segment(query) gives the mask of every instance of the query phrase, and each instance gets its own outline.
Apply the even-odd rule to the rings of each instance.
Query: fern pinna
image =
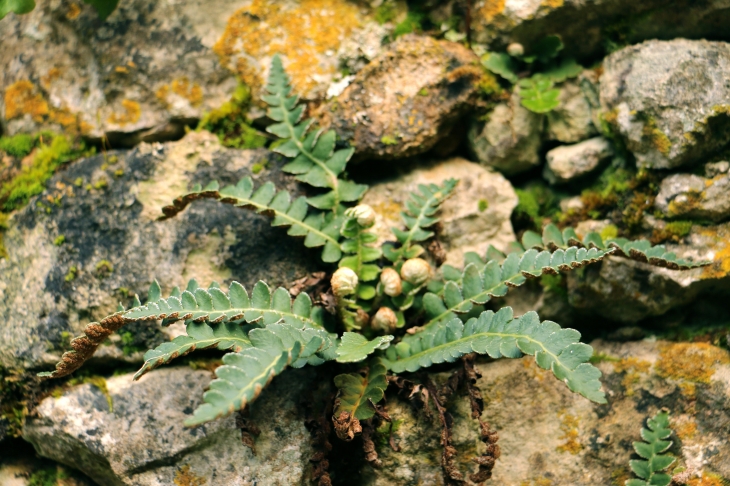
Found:
[[[393,242],[378,246],[373,227],[377,216],[370,206],[357,204],[368,187],[341,178],[354,149],[335,149],[336,133],[313,128],[311,120],[301,120],[304,108],[293,94],[279,57],[274,57],[264,99],[269,106],[269,117],[275,122],[267,131],[282,138],[274,150],[292,160],[282,168],[320,194],[295,199],[269,182],[256,188],[250,176],[222,189],[216,181],[196,187],[163,209],[162,219],[175,216],[199,198],[213,199],[271,217],[273,226],[285,227],[288,235],[303,238],[306,247],[321,248],[321,257],[333,272],[330,282],[335,317],[302,292],[293,299],[288,291],[259,282],[249,291],[234,280],[225,291],[215,284],[203,289],[192,279],[184,290],[176,288],[163,297],[160,285],[153,281],[144,304],[136,297],[133,306],[88,325],[83,336],[74,339],[55,371],[42,374],[48,377],[62,377],[78,369],[108,336],[130,322],[159,321],[164,325],[183,320],[187,333],[148,351],[135,378],[198,349],[215,348],[225,353],[201,405],[185,425],[196,426],[246,408],[272,379],[290,367],[316,366],[332,360],[344,368],[334,379],[338,394],[333,405],[333,422],[339,438],[351,440],[374,420],[387,420],[387,415],[378,408],[396,374],[408,374],[407,382],[430,389],[434,385],[417,371],[438,363],[452,363],[464,357],[465,367],[473,355],[484,355],[494,359],[532,356],[539,367],[549,370],[571,390],[597,403],[607,402],[599,380],[602,373],[589,362],[593,348],[580,342],[580,333],[549,321],[541,321],[535,311],[514,317],[512,308],[486,309],[488,302],[533,278],[579,268],[613,255],[679,270],[704,264],[681,260],[663,247],[621,239],[605,240],[593,232],[580,239],[573,229],[547,225],[542,235],[528,232],[505,253],[490,246],[484,256],[467,252],[463,268],[433,266],[423,244],[435,236],[440,205],[458,188],[458,180],[419,186],[409,199],[402,214],[404,229],[393,228]],[[449,478],[459,477],[448,432],[444,432],[444,469]],[[481,423],[491,448],[496,451],[496,435]],[[487,478],[492,468],[484,466],[476,477]],[[445,410],[434,393],[430,394],[438,410]],[[493,466],[496,454],[480,460]],[[482,414],[480,405],[472,410],[476,419]],[[471,382],[472,396],[479,396]]]

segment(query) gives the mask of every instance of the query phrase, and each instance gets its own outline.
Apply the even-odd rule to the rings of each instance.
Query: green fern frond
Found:
[[[289,226],[288,234],[292,236],[303,237],[305,246],[310,248],[323,247],[321,258],[326,262],[336,262],[342,257],[342,248],[339,241],[343,217],[317,212],[310,212],[304,197],[299,197],[292,202],[291,197],[287,191],[276,192],[276,188],[272,182],[265,183],[255,191],[251,177],[245,177],[234,186],[230,185],[220,189],[217,181],[213,181],[204,188],[197,184],[191,192],[175,199],[172,205],[164,207],[162,220],[170,218],[182,211],[193,201],[204,198],[213,199],[239,207],[250,209],[266,215],[273,216],[272,226]]]
[[[433,232],[428,230],[440,220],[434,217],[440,206],[452,193],[458,182],[458,179],[448,179],[440,186],[433,184],[422,184],[417,187],[420,193],[414,192],[406,202],[406,211],[400,213],[408,231],[391,228],[401,246],[397,249],[390,245],[384,245],[384,256],[397,265],[406,259],[418,257],[424,250],[418,243],[422,242],[433,236]]]
[[[626,480],[626,486],[668,486],[673,479],[670,475],[663,472],[677,460],[669,455],[661,455],[672,446],[672,441],[666,440],[672,433],[669,423],[669,414],[665,412],[660,412],[647,421],[648,428],[642,428],[641,437],[646,442],[634,442],[633,446],[636,452],[644,460],[630,460],[630,466],[632,470],[640,479]]]
[[[337,178],[344,170],[347,163],[354,153],[353,147],[335,151],[336,133],[331,130],[323,133],[319,130],[310,130],[312,120],[301,121],[305,106],[298,103],[298,97],[291,94],[292,90],[289,77],[284,70],[280,57],[276,54],[273,58],[266,91],[269,93],[261,97],[269,105],[268,116],[277,123],[267,127],[267,131],[283,139],[284,143],[275,147],[275,151],[294,160],[283,167],[284,171],[296,175],[297,180],[319,188],[330,189],[327,193],[306,199],[310,205],[319,209],[333,210],[338,215],[342,210],[341,203],[358,201],[367,190],[367,186]]]
[[[362,334],[350,332],[345,332],[337,349],[337,361],[342,363],[349,362],[356,362],[363,361],[369,355],[373,353],[377,350],[387,349],[394,337],[391,335],[377,337],[369,342]]]
[[[380,359],[373,359],[364,375],[359,373],[339,374],[334,378],[334,382],[339,391],[333,416],[338,416],[344,411],[349,412],[351,417],[361,420],[365,420],[370,418],[376,413],[371,403],[376,404],[382,400],[386,389],[388,385],[386,376],[387,370]]]
[[[593,352],[591,347],[579,342],[580,332],[570,329],[563,329],[556,323],[549,321],[540,322],[536,312],[530,312],[518,318],[513,318],[513,310],[506,306],[497,312],[485,311],[477,318],[471,318],[465,324],[459,319],[454,319],[441,326],[435,326],[425,331],[404,337],[402,341],[386,350],[385,365],[395,373],[406,371],[412,372],[435,364],[454,361],[464,355],[471,353],[486,354],[493,358],[518,358],[525,354],[535,356],[535,361],[541,368],[551,370],[556,377],[566,383],[569,389],[597,403],[606,403],[605,395],[600,389],[600,371],[588,362]]]
[[[212,381],[203,398],[205,403],[196,409],[192,417],[185,421],[186,426],[193,427],[229,415],[243,408],[257,398],[265,386],[288,366],[298,368],[307,364],[316,365],[323,363],[322,353],[335,345],[331,335],[322,330],[312,329],[298,329],[286,324],[274,324],[265,328],[251,330],[248,336],[252,346],[239,352],[226,354],[223,358],[223,365],[215,369],[217,379]]]
[[[147,351],[144,356],[144,363],[140,370],[134,375],[134,380],[138,379],[149,371],[168,363],[174,359],[185,355],[198,349],[205,349],[215,347],[222,351],[231,350],[238,352],[246,348],[251,347],[251,343],[244,328],[239,324],[231,321],[213,324],[190,321],[186,327],[187,335],[178,336],[171,341],[160,344],[157,348]]]
[[[381,249],[372,246],[377,242],[377,236],[359,224],[356,217],[347,217],[342,227],[341,234],[346,238],[341,244],[341,248],[346,255],[339,261],[339,267],[346,267],[351,269],[357,274],[359,282],[357,295],[360,299],[369,300],[375,296],[375,285],[362,284],[377,280],[381,269],[377,264],[371,263],[378,260],[382,255]],[[346,214],[350,211],[357,208],[351,208]]]
[[[508,255],[502,264],[492,260],[482,267],[474,263],[467,264],[458,281],[447,280],[439,294],[430,291],[424,295],[423,304],[428,319],[424,329],[452,319],[473,309],[475,305],[483,305],[494,297],[501,297],[507,294],[509,288],[523,285],[530,278],[535,278],[547,273],[552,274],[581,267],[600,260],[613,251],[613,249],[605,250],[570,247],[566,250],[558,249],[553,253],[546,251],[539,252],[533,248],[520,255],[516,253]],[[451,273],[446,274],[453,277]]]
[[[560,248],[565,249],[570,246],[596,248],[606,251],[614,249],[613,255],[626,257],[638,261],[661,267],[673,269],[689,269],[709,265],[711,262],[695,262],[677,258],[676,254],[667,251],[664,245],[652,246],[650,242],[646,240],[631,241],[625,238],[612,238],[604,241],[599,233],[593,232],[588,233],[581,242],[574,229],[569,227],[561,232],[554,224],[549,224],[544,228],[542,236],[532,231],[525,232],[522,239],[522,247],[527,248],[546,248],[554,251]]]

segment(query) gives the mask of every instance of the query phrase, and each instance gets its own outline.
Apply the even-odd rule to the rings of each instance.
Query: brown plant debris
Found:
[[[479,456],[472,460],[478,464],[478,471],[470,475],[469,478],[473,483],[481,483],[491,478],[493,469],[497,459],[501,456],[501,451],[497,442],[500,436],[495,432],[491,431],[489,424],[480,420],[480,439],[486,446],[485,451]]]
[[[306,292],[315,295],[325,291],[328,284],[325,272],[319,271],[321,272],[314,272],[294,281],[288,290],[291,295],[295,297],[301,293]],[[316,289],[314,291],[310,292],[312,289]]]
[[[306,412],[306,416],[305,425],[310,432],[312,439],[312,444],[315,451],[310,460],[313,465],[311,476],[312,481],[319,486],[332,486],[331,479],[329,473],[329,464],[328,455],[332,449],[332,445],[329,440],[332,429],[328,417],[332,415],[334,394],[330,394],[325,401],[325,407],[318,413],[314,413],[314,400],[312,394],[308,394],[308,399],[302,402]]]
[[[241,430],[241,439],[243,444],[251,449],[252,453],[256,456],[255,441],[254,437],[258,437],[261,433],[260,429],[247,417],[243,414],[248,414],[248,409],[236,413],[236,427]]]
[[[378,457],[374,442],[372,438],[376,429],[373,423],[373,418],[363,421],[362,425],[362,430],[363,450],[365,454],[365,459],[375,468],[380,468],[382,464]]]
[[[332,419],[336,434],[342,441],[350,441],[354,439],[355,435],[362,433],[362,427],[359,420],[346,411],[342,411],[338,416],[333,416]],[[335,408],[338,406],[335,403]]]
[[[443,448],[441,463],[444,475],[444,481],[446,485],[464,484],[464,476],[458,469],[456,462],[457,450],[452,444],[451,428],[453,424],[453,419],[439,400],[439,394],[431,380],[427,376],[425,382],[426,387],[429,391],[430,397],[436,408],[442,425],[441,440],[441,444]]]

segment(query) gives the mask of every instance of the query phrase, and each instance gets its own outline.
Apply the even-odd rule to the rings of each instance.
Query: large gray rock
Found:
[[[0,130],[10,134],[48,129],[79,133],[97,140],[105,135],[113,144],[132,145],[140,142],[182,137],[184,127],[227,100],[235,89],[238,77],[251,87],[257,101],[273,55],[280,52],[299,93],[311,99],[322,98],[331,82],[338,76],[341,63],[355,70],[379,52],[382,38],[389,31],[371,19],[371,9],[358,7],[345,0],[330,1],[330,8],[313,9],[299,0],[248,3],[238,0],[196,0],[148,2],[133,0],[122,2],[105,22],[100,21],[95,10],[84,2],[63,2],[42,0],[31,14],[20,16],[10,15],[0,23],[0,66],[0,95]],[[303,19],[304,24],[285,21],[291,18]],[[351,38],[357,42],[344,43]]]
[[[591,93],[586,94],[580,80],[569,80],[559,86],[560,90],[560,105],[547,114],[546,138],[564,143],[576,143],[598,134],[593,122],[593,112],[589,97]],[[590,76],[590,71],[585,73]]]
[[[486,123],[474,119],[468,133],[469,149],[480,163],[493,168],[507,175],[514,175],[526,171],[539,165],[540,161],[539,152],[541,146],[544,117],[532,112],[521,106],[519,94],[514,93],[508,102],[497,104],[488,116]]]
[[[427,36],[408,35],[400,38],[356,75],[349,86],[334,100],[322,106],[320,114],[322,127],[335,129],[341,139],[346,139],[355,148],[358,159],[368,158],[391,159],[419,154],[427,151],[449,134],[454,122],[470,108],[477,95],[477,83],[482,74],[477,65],[478,59],[473,52],[459,44],[447,41],[439,41]]]
[[[667,216],[681,218],[692,218],[716,221],[720,221],[730,217],[730,174],[724,173],[708,179],[697,175],[689,174],[674,174],[662,180],[659,192],[655,200],[655,206]]]
[[[51,366],[68,347],[69,339],[81,333],[87,323],[113,313],[119,300],[130,306],[134,292],[144,296],[151,281],[156,277],[166,292],[194,277],[204,286],[215,280],[223,284],[235,279],[250,287],[261,278],[273,286],[284,285],[318,268],[318,253],[304,249],[301,242],[287,236],[282,228],[271,228],[269,218],[213,201],[198,202],[178,217],[162,222],[155,221],[164,206],[188,190],[190,184],[218,179],[227,184],[252,173],[253,164],[269,167],[254,176],[258,184],[271,179],[279,188],[297,191],[290,178],[278,171],[282,159],[265,150],[248,151],[222,148],[213,135],[193,132],[177,143],[142,145],[130,152],[95,156],[75,162],[49,180],[49,189],[15,214],[3,238],[9,255],[0,261],[0,340],[0,365],[9,368],[35,368]],[[132,326],[135,343],[125,343],[128,351],[158,343],[162,338],[158,326]],[[123,358],[123,345],[116,334],[114,346],[101,346],[97,357]],[[53,243],[60,235],[66,239],[60,246]]]
[[[726,27],[730,21],[730,3],[726,0],[676,0],[669,2],[658,0],[643,0],[639,2],[628,0],[480,0],[475,2],[471,20],[472,42],[485,44],[490,50],[503,50],[510,42],[519,42],[528,47],[548,35],[560,34],[567,53],[582,58],[593,58],[619,46],[636,43],[649,39],[670,39],[678,37],[697,38],[730,39],[730,35]]]
[[[696,41],[678,39],[670,41],[650,41],[615,52],[604,60],[604,72],[601,78],[601,102],[605,118],[625,141],[627,148],[635,154],[639,167],[666,169],[698,162],[727,144],[730,137],[730,85],[726,82],[730,74],[730,44],[720,42]]]
[[[375,229],[380,243],[395,240],[390,228],[401,228],[403,224],[400,214],[405,208],[405,203],[412,192],[416,192],[419,184],[441,184],[445,179],[456,178],[460,180],[452,196],[443,203],[439,214],[440,226],[439,239],[446,253],[446,261],[451,265],[462,266],[464,252],[475,251],[483,255],[490,244],[504,251],[510,243],[516,240],[510,219],[512,212],[517,204],[517,196],[510,182],[502,175],[461,158],[453,158],[445,161],[435,162],[398,177],[385,180],[373,185],[366,194],[363,202],[372,206],[377,213]]]
[[[39,454],[82,471],[101,485],[118,486],[145,486],[177,484],[195,484],[243,486],[253,484],[263,484],[281,486],[307,484],[305,473],[313,453],[308,431],[296,408],[301,396],[313,383],[313,370],[290,370],[272,383],[250,409],[250,419],[261,431],[255,442],[255,453],[243,444],[233,415],[190,430],[182,424],[202,401],[202,394],[212,375],[207,371],[194,371],[188,367],[172,367],[153,371],[137,382],[133,382],[131,373],[106,379],[108,395],[92,384],[81,385],[66,392],[59,398],[48,397],[37,407],[37,417],[27,420],[22,437],[33,444]]]
[[[549,151],[546,156],[547,160],[543,175],[551,184],[566,183],[594,173],[610,160],[614,152],[611,143],[603,137],[597,137],[573,145],[559,146]]]

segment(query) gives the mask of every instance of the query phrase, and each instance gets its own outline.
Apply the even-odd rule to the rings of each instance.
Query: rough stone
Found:
[[[726,0],[712,0],[699,2],[694,0],[677,0],[669,3],[659,0],[644,0],[640,2],[625,0],[479,0],[474,2],[471,25],[473,42],[482,44],[492,50],[504,51],[507,45],[513,42],[522,43],[528,50],[536,42],[548,35],[559,34],[564,42],[566,54],[590,60],[622,45],[638,43],[648,39],[670,39],[678,37],[693,38],[730,39],[726,26],[730,20],[730,6]]]
[[[271,228],[269,218],[213,201],[201,201],[171,220],[156,222],[162,208],[195,183],[218,179],[224,184],[236,183],[240,177],[251,175],[254,163],[268,168],[253,176],[259,184],[271,179],[279,188],[297,192],[297,186],[278,169],[284,160],[265,150],[223,149],[213,135],[193,132],[178,142],[142,145],[132,151],[93,156],[72,164],[49,180],[48,189],[15,214],[3,238],[9,255],[0,261],[0,337],[5,344],[0,351],[0,365],[10,368],[49,367],[68,346],[68,340],[81,332],[87,323],[113,313],[119,300],[129,306],[135,292],[144,296],[151,281],[156,277],[166,292],[194,277],[204,286],[215,280],[225,285],[235,278],[249,288],[261,278],[273,286],[284,285],[319,268],[317,252],[305,249],[300,241],[287,237],[281,228]],[[130,328],[136,341],[127,347],[145,348],[162,340],[158,327],[145,325]],[[101,346],[97,357],[125,358],[118,334],[113,346]],[[53,241],[62,234],[66,241],[58,247]],[[128,359],[140,359],[139,352]]]
[[[409,173],[374,184],[366,194],[363,202],[372,206],[377,214],[375,229],[381,242],[394,240],[390,227],[401,228],[403,224],[400,215],[411,192],[415,192],[419,184],[440,183],[449,178],[461,179],[452,196],[443,203],[439,218],[441,227],[439,240],[447,254],[447,263],[458,266],[462,266],[464,252],[475,251],[483,255],[490,244],[503,251],[515,238],[510,219],[511,214],[517,203],[517,197],[511,184],[500,174],[461,158],[453,158],[418,168]]]
[[[560,85],[559,106],[547,114],[547,121],[546,138],[564,143],[576,143],[596,135],[597,131],[593,123],[591,104],[579,82],[571,80]]]
[[[0,23],[0,38],[2,42],[0,82],[0,130],[10,134],[50,129],[82,134],[93,139],[107,138],[115,145],[133,145],[141,141],[155,141],[181,138],[184,127],[227,100],[235,90],[237,76],[251,87],[256,102],[273,54],[280,53],[298,91],[309,99],[322,98],[328,86],[339,74],[340,64],[347,65],[353,72],[379,52],[382,38],[388,33],[387,27],[378,25],[371,17],[371,9],[345,0],[289,0],[280,2],[224,0],[168,2],[147,2],[136,0],[122,2],[105,22],[100,21],[95,10],[85,3],[59,2],[42,0],[31,14],[20,16],[10,15]]]
[[[200,484],[241,486],[254,484],[287,485],[306,484],[306,472],[312,452],[309,436],[302,417],[296,413],[297,402],[313,381],[313,370],[290,370],[272,383],[251,407],[249,418],[262,432],[255,440],[256,454],[243,444],[233,416],[190,429],[184,427],[183,422],[201,402],[204,388],[211,379],[211,373],[203,370],[194,371],[187,366],[157,369],[133,383],[131,373],[107,379],[108,397],[92,384],[81,385],[66,392],[59,398],[48,397],[37,407],[37,417],[27,420],[22,437],[33,444],[39,454],[80,470],[100,484],[112,486],[122,485],[147,486],[166,484]],[[182,482],[185,476],[191,482]]]
[[[462,45],[447,41],[439,41],[427,36],[406,35],[400,38],[356,75],[348,87],[335,100],[323,105],[319,113],[322,127],[333,129],[356,149],[357,159],[388,159],[411,156],[425,152],[450,135],[449,127],[470,107],[477,94],[476,85],[482,74],[477,57]]]
[[[51,485],[74,486],[96,486],[94,482],[82,474],[69,468],[64,467],[45,459],[32,457],[32,448],[28,444],[29,451],[24,447],[18,447],[14,443],[15,448],[9,445],[2,452],[3,456],[0,460],[0,483],[4,486],[44,486]]]
[[[727,172],[709,179],[694,174],[674,174],[662,180],[659,192],[655,200],[655,207],[669,217],[702,219],[706,220],[719,221],[730,218],[730,176]]]
[[[547,163],[544,169],[543,176],[552,184],[567,183],[596,172],[604,163],[609,161],[614,152],[611,143],[603,137],[597,137],[572,145],[556,147],[547,153]]]
[[[567,276],[569,305],[585,314],[598,316],[608,321],[624,323],[635,323],[647,318],[665,315],[671,310],[685,307],[700,297],[723,298],[730,294],[730,226],[724,224],[714,227],[695,226],[681,244],[666,244],[667,248],[684,258],[692,258],[696,261],[711,261],[710,266],[684,271],[664,269],[620,257],[609,257],[600,263],[589,266],[582,272],[569,272]]]
[[[519,95],[515,93],[507,103],[498,103],[488,116],[486,123],[474,120],[468,132],[469,149],[480,163],[494,168],[507,175],[515,175],[540,165],[540,149],[542,137],[543,116],[534,113],[521,106]]]
[[[730,424],[730,353],[706,343],[675,343],[647,340],[627,343],[593,342],[594,351],[609,359],[597,364],[603,373],[602,382],[608,397],[608,405],[597,405],[571,392],[549,372],[539,369],[530,358],[477,363],[477,368],[482,375],[477,383],[485,399],[485,410],[482,417],[500,436],[501,458],[497,461],[492,479],[484,484],[512,486],[550,484],[579,486],[621,484],[631,477],[628,460],[633,457],[631,443],[640,440],[639,432],[647,419],[664,407],[670,409],[674,444],[670,451],[678,457],[678,466],[687,468],[693,478],[714,473],[727,477],[730,472],[730,446],[726,439],[726,429]],[[399,423],[393,440],[402,450],[394,453],[383,439],[376,448],[383,466],[377,470],[365,465],[362,471],[366,485],[415,484],[442,485],[443,479],[440,464],[440,430],[435,412],[430,420],[404,400],[389,395],[387,403],[388,414]],[[470,459],[483,450],[477,435],[479,424],[469,417],[468,397],[458,393],[447,405],[455,423],[452,428],[458,464],[463,474],[476,469]],[[449,375],[442,372],[434,378],[441,384]]]
[[[730,85],[726,82],[730,74],[730,44],[720,42],[696,41],[676,39],[671,41],[648,41],[638,45],[625,48],[608,56],[603,62],[604,72],[601,78],[601,102],[604,112],[604,118],[624,140],[628,149],[635,154],[639,167],[665,169],[698,162],[727,144],[730,137]]]
[[[710,178],[730,172],[730,162],[726,161],[718,161],[720,162],[709,163],[705,165],[705,176]]]

